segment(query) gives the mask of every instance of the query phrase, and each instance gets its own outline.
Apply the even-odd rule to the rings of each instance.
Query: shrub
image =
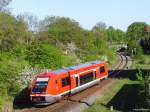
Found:
[[[54,69],[59,68],[63,66],[66,66],[67,64],[67,60],[61,50],[51,45],[47,44],[34,44],[32,45],[31,45],[28,47],[26,60],[28,60],[30,64],[34,67],[35,66],[42,68],[49,68]]]
[[[14,62],[10,60],[6,61],[5,59],[5,61],[1,61],[0,64],[0,86],[1,86],[0,90],[1,88],[0,93],[2,95],[7,94],[11,96],[15,96],[19,90],[19,83],[18,83],[20,75],[19,77],[19,73],[21,69],[21,64],[16,62]]]

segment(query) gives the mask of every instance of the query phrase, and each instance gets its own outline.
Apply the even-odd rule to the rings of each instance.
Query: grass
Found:
[[[85,110],[85,112],[109,112],[110,111],[110,107],[107,106],[107,105],[110,101],[121,89],[124,85],[132,84],[136,84],[140,83],[136,81],[132,81],[128,79],[116,79],[116,83],[113,85],[111,85],[110,89],[107,89],[104,93],[102,97],[98,98],[92,106]],[[111,112],[117,112],[117,110],[115,110],[111,111]]]
[[[116,65],[118,64],[118,57],[116,53],[109,52],[107,53],[108,61],[109,69],[113,69],[115,66]],[[113,50],[112,48],[111,50],[115,52],[114,48]]]
[[[92,106],[85,110],[85,112],[110,112],[110,107],[110,105],[108,106],[109,103],[114,101],[116,103],[120,104],[120,101],[124,100],[126,101],[122,101],[128,104],[124,105],[127,107],[125,108],[130,108],[127,106],[129,106],[133,107],[129,109],[133,109],[134,106],[137,105],[140,107],[142,106],[142,108],[144,103],[143,98],[141,91],[142,89],[143,91],[142,85],[140,81],[133,81],[129,79],[118,79],[114,85],[111,85],[110,89],[107,89],[102,95],[102,97],[99,97]],[[149,69],[150,67],[150,55],[142,55],[142,58],[136,59],[133,61],[132,65],[132,69],[138,69],[136,68],[145,69]],[[112,112],[117,112],[122,110],[116,109],[115,111],[115,108]],[[137,101],[132,102],[133,99]],[[119,92],[119,96],[118,94]],[[115,101],[116,99],[116,102]]]
[[[13,101],[13,98],[9,96],[5,95],[2,96],[2,95],[0,95],[0,112],[7,111],[9,112],[10,110],[12,110],[12,101]],[[8,110],[9,110],[9,111]]]
[[[109,61],[109,69],[113,69],[118,63],[118,59],[117,55],[114,55],[114,58]],[[117,57],[117,58],[116,59],[116,57]],[[114,65],[115,65],[115,66],[114,67]]]
[[[143,56],[139,59],[135,59],[133,62],[132,67],[134,69],[138,68],[145,69],[149,69],[150,67],[150,55],[141,55]]]

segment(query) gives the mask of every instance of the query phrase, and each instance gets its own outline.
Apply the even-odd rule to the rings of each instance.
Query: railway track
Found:
[[[120,57],[120,61],[118,65],[116,66],[114,70],[110,70],[108,76],[109,77],[113,77],[114,78],[118,76],[121,72],[123,70],[128,69],[128,62],[130,61],[128,56],[120,54],[117,55]]]
[[[103,81],[98,85],[96,85],[72,96],[70,97],[66,97],[60,101],[53,104],[47,106],[33,107],[32,107],[28,109],[24,109],[23,112],[36,112],[34,111],[39,112],[62,112],[69,111],[69,110],[73,112],[80,111],[82,110],[78,109],[83,107],[78,107],[81,105],[83,105],[86,107],[90,106],[95,100],[96,98],[94,95],[97,92],[101,92],[105,90],[103,89],[107,86],[111,85],[113,83],[113,79],[117,77],[121,72],[123,70],[128,68],[129,57],[121,54],[119,54],[120,60],[119,64],[115,67],[115,70],[113,70],[109,71],[108,79]],[[92,100],[93,95],[95,97]],[[74,107],[74,111],[72,110]],[[91,99],[89,98],[90,96],[91,98]],[[76,104],[77,108],[75,106]],[[93,101],[90,101],[91,100]]]

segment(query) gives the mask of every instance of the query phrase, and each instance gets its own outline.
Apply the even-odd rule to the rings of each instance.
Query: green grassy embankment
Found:
[[[144,98],[144,87],[142,82],[140,81],[134,80],[136,81],[131,80],[127,78],[125,79],[117,79],[115,84],[110,87],[110,89],[109,89],[104,92],[102,97],[98,98],[92,106],[85,110],[85,112],[110,112],[110,106],[114,105],[113,106],[113,112],[122,111],[131,111],[132,109],[139,108],[147,108]],[[134,60],[133,61],[131,70],[138,69],[149,69],[150,67],[150,56],[148,55],[142,55],[142,58],[141,58]],[[132,72],[135,74],[137,73]]]
[[[136,88],[132,86],[137,85],[140,83],[137,81],[132,81],[128,79],[114,79],[116,80],[115,85],[113,85],[107,90],[103,93],[102,97],[98,98],[92,106],[85,110],[85,112],[110,112],[110,106],[112,102],[112,105],[115,105],[114,109],[115,108],[118,110],[113,109],[115,110],[112,111],[114,112],[121,111],[119,107],[120,107],[119,105],[120,101],[123,102],[126,102],[126,105],[130,105],[131,104],[127,104],[127,99],[129,99],[133,97],[134,97],[133,92],[138,90],[136,89],[138,88]],[[124,93],[126,93],[122,95],[124,96],[121,96],[123,92]],[[116,100],[119,100],[117,103]],[[117,104],[118,106],[118,107],[116,106]],[[120,100],[125,100],[123,101]],[[130,103],[129,101],[128,103]],[[138,95],[137,96],[138,98]],[[116,101],[113,101],[114,100]]]
[[[138,68],[143,69],[150,69],[150,55],[141,55],[143,56],[139,59],[135,59],[133,62],[132,67],[134,69]]]

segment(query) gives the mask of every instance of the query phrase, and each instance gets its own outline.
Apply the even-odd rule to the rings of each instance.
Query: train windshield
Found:
[[[46,90],[48,83],[49,78],[37,78],[37,81],[32,91],[34,93],[41,93],[46,92]]]

